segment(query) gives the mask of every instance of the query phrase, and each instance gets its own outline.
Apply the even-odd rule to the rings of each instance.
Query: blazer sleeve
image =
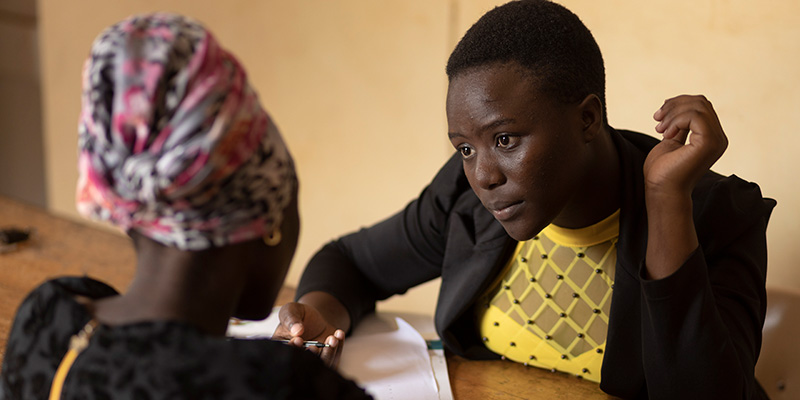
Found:
[[[322,291],[331,294],[342,302],[349,312],[353,326],[366,314],[374,310],[375,302],[406,291],[410,288],[440,276],[447,238],[449,218],[454,205],[462,194],[471,189],[463,173],[461,157],[457,153],[452,156],[418,198],[409,203],[402,211],[375,225],[344,236],[327,244],[312,257],[300,280],[297,292],[297,298],[311,291]]]
[[[643,262],[640,268],[640,279],[642,283],[642,340],[643,362],[649,398],[751,399],[757,393],[754,370],[761,346],[761,335],[766,309],[765,283],[767,267],[766,227],[771,211],[775,204],[774,200],[762,198],[758,187],[733,176],[714,183],[709,191],[701,193],[695,201],[695,225],[701,245],[675,273],[661,280],[645,280]]]

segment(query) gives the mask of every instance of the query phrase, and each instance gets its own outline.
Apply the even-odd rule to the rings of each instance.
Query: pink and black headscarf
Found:
[[[166,13],[131,17],[110,27],[97,38],[84,67],[82,105],[79,127],[79,179],[77,193],[78,210],[83,216],[109,221],[126,231],[132,229],[163,244],[186,250],[199,250],[264,237],[280,227],[284,210],[294,194],[297,184],[293,162],[280,134],[248,83],[245,71],[236,59],[219,45],[210,32],[197,22],[182,16]]]

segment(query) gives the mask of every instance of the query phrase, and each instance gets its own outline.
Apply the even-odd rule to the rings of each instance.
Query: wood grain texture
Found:
[[[594,400],[616,398],[602,392],[599,388],[598,384],[559,372],[554,373],[546,370],[533,367],[527,367],[521,364],[509,361],[479,361],[469,360],[447,353],[447,362],[454,399],[481,400],[504,399],[547,399],[551,400],[582,399]]]
[[[54,216],[37,207],[21,203],[4,197],[0,197],[0,228],[31,228],[36,230],[31,239],[19,245],[16,250],[0,254],[0,350],[4,355],[6,342],[14,315],[18,306],[29,292],[47,279],[67,275],[86,275],[97,278],[120,290],[124,290],[132,278],[135,261],[133,249],[125,236]]]

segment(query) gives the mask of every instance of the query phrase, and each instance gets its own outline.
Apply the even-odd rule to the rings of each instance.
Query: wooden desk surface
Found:
[[[135,255],[127,237],[91,226],[54,216],[37,207],[26,205],[0,195],[0,227],[34,228],[36,232],[34,238],[14,251],[0,254],[0,361],[5,351],[6,343],[14,314],[26,294],[46,279],[64,275],[89,275],[100,279],[121,291],[127,287],[133,275]],[[501,399],[607,399],[614,398],[601,392],[596,384],[563,374],[551,372],[507,361],[471,361],[447,353],[448,371],[455,399],[478,399],[482,400]],[[286,286],[279,294],[277,304],[283,304],[293,299],[294,289]]]

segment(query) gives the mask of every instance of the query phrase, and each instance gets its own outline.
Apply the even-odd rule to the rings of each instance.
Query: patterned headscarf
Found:
[[[219,45],[212,35],[197,22],[179,15],[156,14],[131,17],[110,27],[97,38],[84,67],[82,105],[79,127],[79,174],[77,203],[80,214],[90,218],[108,220],[125,231],[133,229],[158,242],[185,250],[196,250],[236,243],[261,237],[280,227],[283,211],[294,194],[296,179],[293,162],[280,134],[259,102],[239,62]]]

